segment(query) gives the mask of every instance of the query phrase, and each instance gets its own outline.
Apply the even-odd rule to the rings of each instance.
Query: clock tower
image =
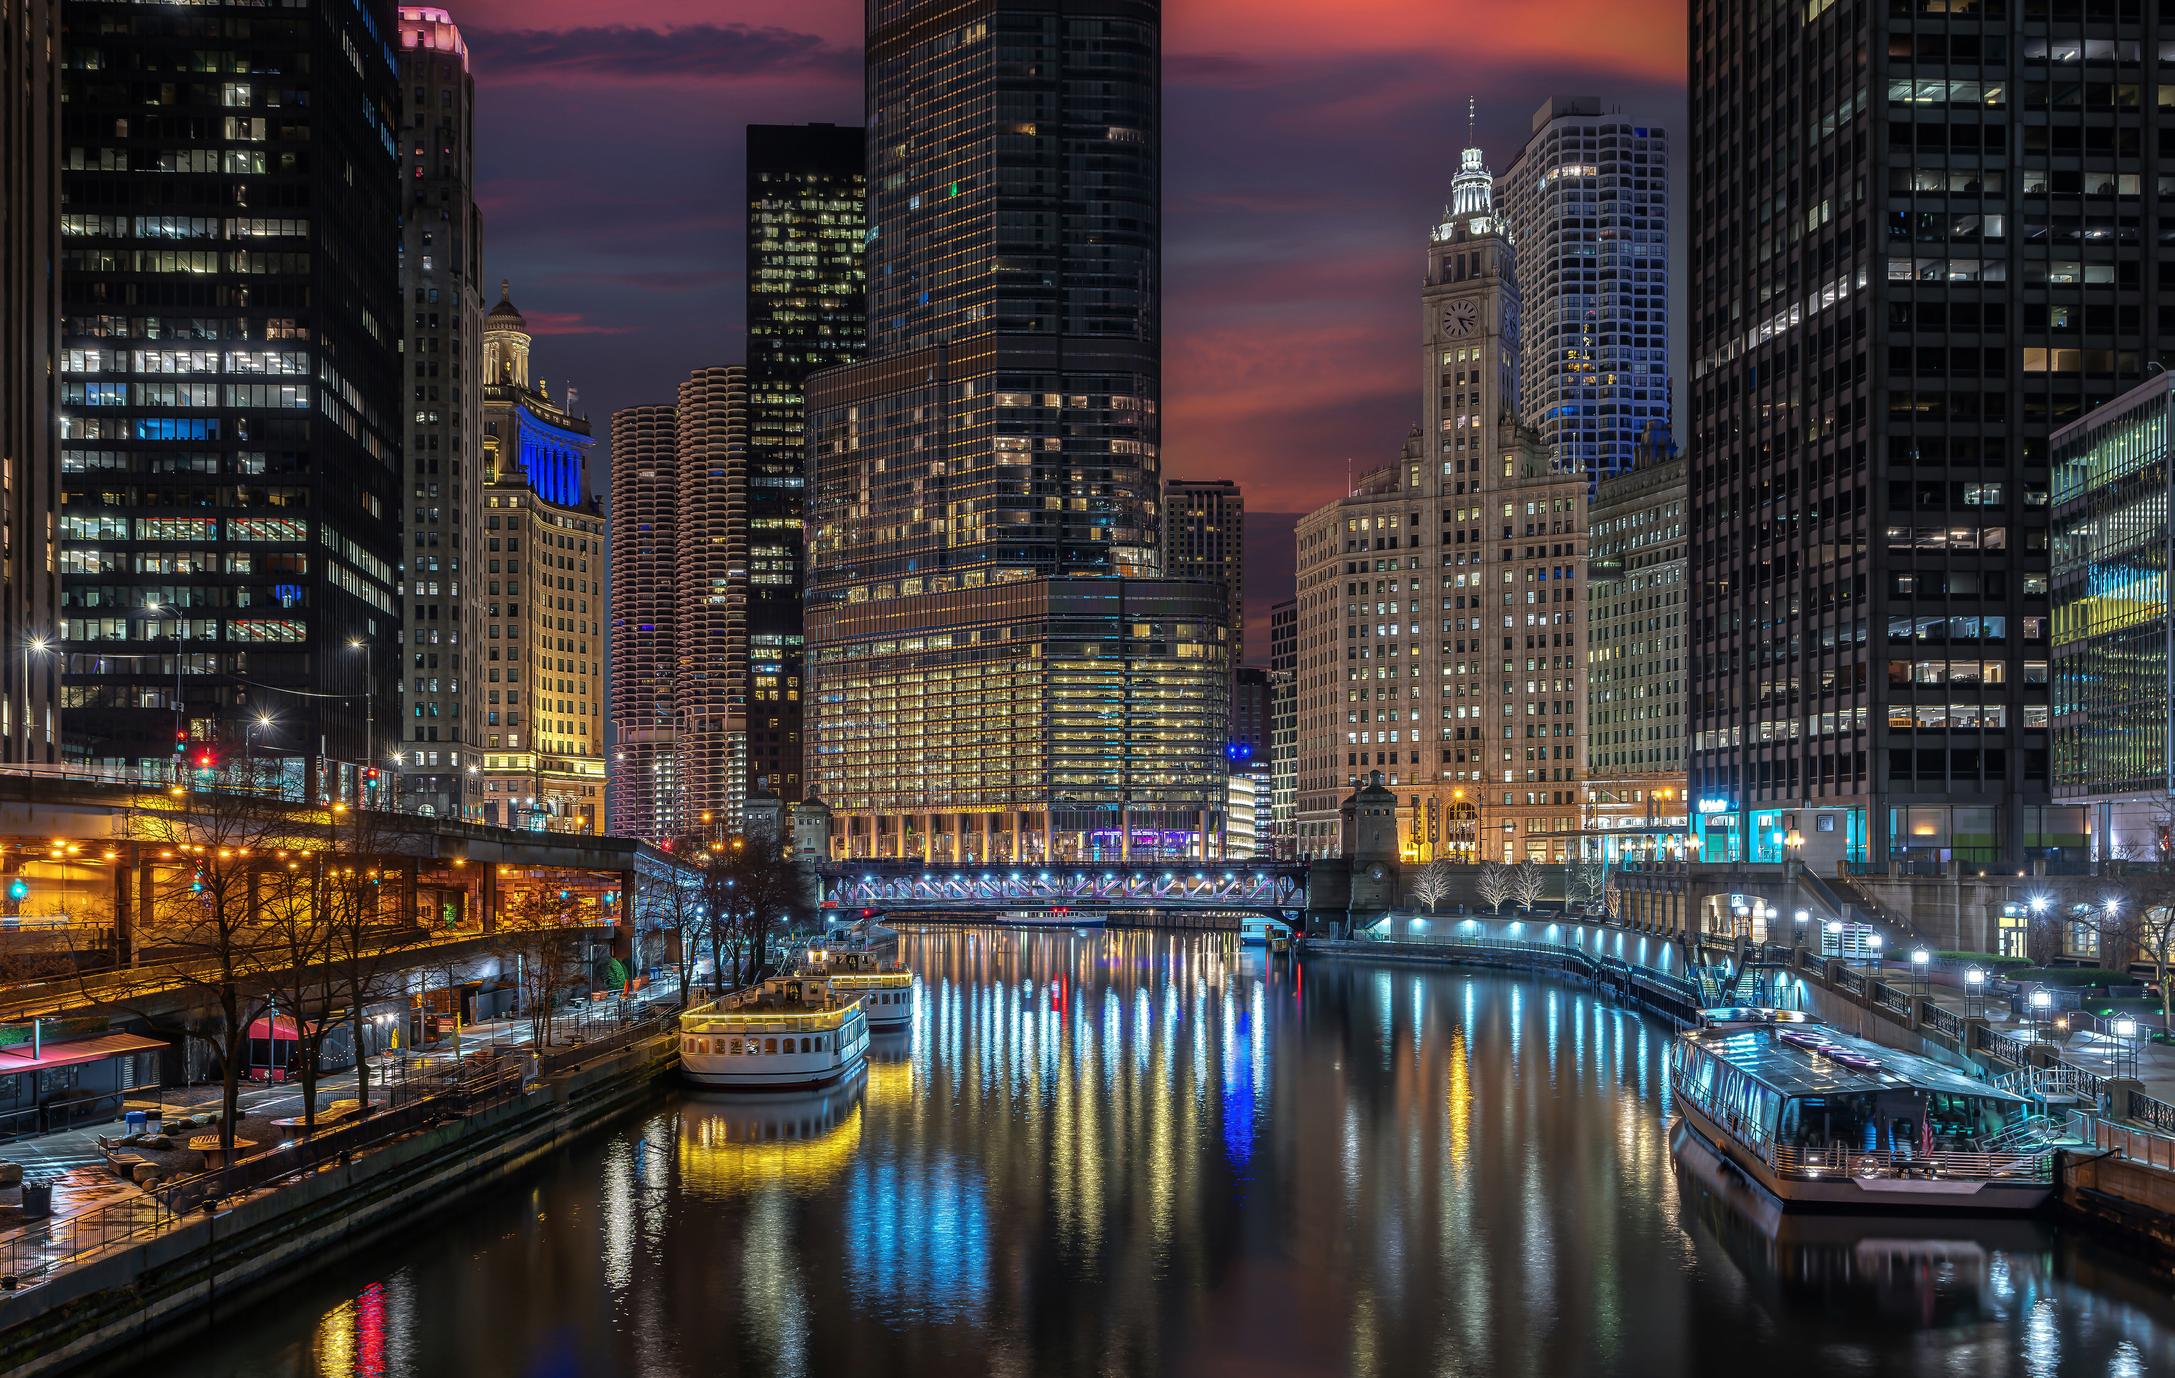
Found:
[[[1432,451],[1422,473],[1405,475],[1408,488],[1449,499],[1479,492],[1508,476],[1496,451],[1497,422],[1518,411],[1518,296],[1512,247],[1505,225],[1492,211],[1492,176],[1483,165],[1480,148],[1466,148],[1452,187],[1452,203],[1431,232],[1423,297],[1423,393],[1429,413],[1422,424]]]

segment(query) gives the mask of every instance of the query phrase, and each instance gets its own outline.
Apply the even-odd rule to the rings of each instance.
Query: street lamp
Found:
[[[2126,1052],[2128,1056],[2129,1074],[2133,1080],[2137,1074],[2137,1049],[2134,1041],[2138,1033],[2138,1024],[2134,1017],[2124,1016],[2112,1021],[2112,1031],[2119,1042],[2118,1053]],[[2120,1076],[2120,1063],[2118,1059],[2117,1071]]]
[[[1925,989],[1930,986],[1930,954],[1922,947],[1917,947],[1910,953],[1915,984],[1920,987],[1920,994],[1924,994]]]
[[[2042,987],[2034,990],[2029,998],[2029,1004],[2039,1025],[2039,1041],[2043,1042],[2048,1041],[2046,1035],[2046,1020],[2052,1007],[2052,998],[2049,992]]]
[[[1974,966],[1967,969],[1964,975],[1967,997],[1967,1010],[1976,1015],[1983,1016],[1984,1008],[1984,985],[1987,974],[1982,968]]]
[[[1838,920],[1829,920],[1824,927],[1828,938],[1828,946],[1834,948],[1833,955],[1842,956],[1842,938],[1843,924]],[[1832,955],[1824,950],[1823,956]]]
[[[33,656],[47,654],[50,650],[50,642],[41,637],[30,637],[25,643],[22,657],[23,667],[23,740],[20,761],[27,766],[30,758],[32,723],[31,666]]]
[[[366,763],[376,762],[377,756],[375,741],[375,704],[374,659],[371,654],[372,644],[368,639],[358,637],[350,640],[348,649],[362,652],[366,671],[365,716],[365,748],[364,759]],[[358,803],[366,802],[360,798],[360,788],[358,794]]]
[[[1880,934],[1875,933],[1868,936],[1867,940],[1869,951],[1869,970],[1877,972],[1880,966],[1880,957],[1883,940]]]

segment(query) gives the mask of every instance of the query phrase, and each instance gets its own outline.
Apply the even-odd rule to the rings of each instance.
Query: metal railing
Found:
[[[1977,1027],[1978,1049],[2014,1067],[2023,1067],[2029,1064],[2029,1046],[2021,1040],[1998,1032],[1984,1025]]]
[[[2024,1066],[1993,1079],[1996,1088],[2015,1094],[2035,1097],[2064,1096],[2086,1099],[2098,1105],[2104,1093],[2102,1081],[2095,1075],[2064,1062],[2046,1066]]]
[[[0,1280],[19,1286],[45,1280],[89,1255],[126,1240],[154,1235],[179,1223],[160,1201],[150,1196],[137,1196],[97,1209],[53,1217],[0,1236]]]
[[[2113,1152],[2133,1161],[2175,1172],[2175,1136],[2149,1130],[2142,1130],[2111,1124],[2096,1114],[2072,1110],[2066,1120],[2069,1137],[2080,1140],[2092,1150]]]
[[[1925,1025],[1959,1040],[1963,1037],[1964,1025],[1962,1017],[1927,999],[1921,1006],[1921,1022]]]
[[[1937,1151],[1925,1153],[1899,1153],[1885,1150],[1857,1151],[1832,1143],[1821,1150],[1777,1145],[1770,1148],[1767,1161],[1779,1173],[1799,1177],[1894,1177],[1914,1173],[1933,1178],[2052,1180],[2053,1156],[2051,1152],[2010,1153],[2002,1152]]]
[[[2127,1118],[2140,1121],[2159,1131],[2175,1134],[2175,1106],[2159,1100],[2139,1090],[2133,1088],[2128,1091],[2126,1108]]]
[[[1878,980],[1871,983],[1871,993],[1876,1004],[1907,1019],[1910,1013],[1910,994]]]

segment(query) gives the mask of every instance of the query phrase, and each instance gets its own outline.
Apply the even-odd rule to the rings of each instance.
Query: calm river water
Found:
[[[1779,1227],[1677,1168],[1669,1147],[1663,1026],[1547,980],[1324,959],[1293,968],[1212,937],[959,933],[906,939],[903,956],[922,976],[916,1027],[885,1040],[862,1081],[825,1095],[762,1101],[683,1092],[537,1171],[523,1186],[470,1205],[218,1327],[142,1372],[223,1378],[269,1375],[748,1375],[1410,1375],[2175,1375],[2175,1308],[2168,1285],[2129,1260],[2035,1223],[1789,1221]]]

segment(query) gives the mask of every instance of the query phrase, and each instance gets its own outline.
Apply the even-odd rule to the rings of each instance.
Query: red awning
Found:
[[[38,1058],[29,1057],[30,1044],[0,1049],[0,1076],[26,1071],[46,1070],[140,1052],[165,1050],[169,1045],[162,1041],[131,1034],[108,1034],[44,1045]]]
[[[293,1019],[283,1016],[276,1016],[269,1019],[259,1019],[249,1027],[247,1036],[252,1039],[296,1040],[299,1036]],[[302,1035],[315,1034],[317,1025],[305,1022],[302,1026]]]

